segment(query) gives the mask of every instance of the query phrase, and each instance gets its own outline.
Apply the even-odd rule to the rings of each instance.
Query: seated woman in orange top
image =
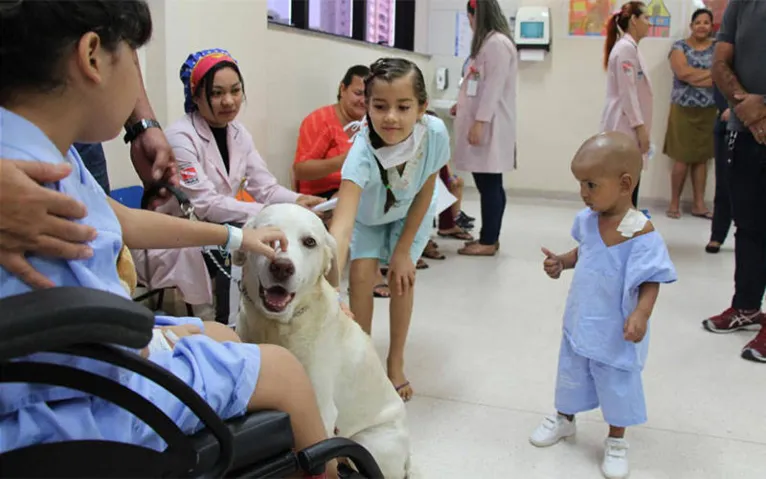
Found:
[[[319,108],[307,116],[301,123],[293,170],[299,193],[321,196],[329,199],[337,193],[341,180],[340,170],[352,143],[351,139],[361,125],[361,121],[366,113],[364,90],[364,79],[369,73],[369,67],[357,64],[348,69],[338,90],[337,103]]]

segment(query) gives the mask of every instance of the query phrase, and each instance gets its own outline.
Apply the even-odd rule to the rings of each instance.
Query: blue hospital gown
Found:
[[[66,159],[39,128],[25,119],[0,107],[0,158],[53,163],[70,162],[74,172],[62,181],[47,186],[77,199],[86,205],[88,214],[81,222],[92,226],[98,230],[98,237],[89,244],[95,252],[91,259],[70,261],[30,256],[29,260],[33,267],[49,278],[58,286],[83,286],[127,296],[118,279],[116,260],[122,246],[121,227],[108,202],[105,193],[84,166],[75,149],[71,148]],[[0,387],[0,453],[33,444],[82,439],[102,439],[143,445],[159,450],[165,449],[164,442],[150,429],[131,414],[101,399],[67,388],[15,383]],[[193,388],[225,419],[243,414],[257,382],[260,364],[260,351],[257,346],[215,342],[202,334],[182,338],[173,351],[153,354],[149,359],[172,372]],[[27,358],[37,361],[71,365],[112,379],[147,397],[187,433],[200,429],[200,421],[185,407],[161,388],[137,375],[93,360],[52,353],[39,353]],[[0,266],[0,298],[29,292],[31,288]],[[202,324],[198,319],[157,316],[156,325],[191,323]]]
[[[669,283],[676,281],[677,275],[661,235],[656,231],[634,237],[620,244],[608,247],[604,244],[598,226],[598,214],[588,208],[578,214],[572,228],[572,235],[579,244],[577,261],[564,315],[564,334],[576,354],[615,368],[628,371],[640,371],[644,367],[648,349],[649,330],[641,342],[634,343],[624,340],[624,325],[638,304],[639,287],[646,282]]]
[[[375,258],[385,261],[389,260],[398,239],[401,233],[410,208],[418,194],[430,176],[438,172],[450,160],[450,139],[446,126],[442,120],[430,115],[425,115],[422,120],[428,126],[423,142],[422,157],[409,160],[402,177],[408,180],[404,188],[391,182],[393,191],[397,201],[385,214],[386,192],[372,147],[369,143],[366,126],[357,134],[353,145],[342,168],[342,179],[352,181],[362,189],[351,245],[351,259],[366,258]],[[417,233],[411,249],[411,256],[414,263],[419,258],[427,243],[436,213],[437,201],[437,190],[435,189],[429,208]]]

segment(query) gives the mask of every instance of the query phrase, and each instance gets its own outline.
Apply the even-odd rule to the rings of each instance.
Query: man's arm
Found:
[[[732,68],[734,56],[734,45],[730,43],[720,41],[716,44],[712,69],[714,82],[721,92],[732,105],[736,104],[740,101],[735,97],[738,95],[743,95],[747,93],[740,83]]]
[[[125,124],[126,127],[130,126],[143,119],[152,119],[156,120],[155,114],[149,101],[137,56],[136,55],[135,60],[139,77],[140,90],[138,99],[133,111]]]

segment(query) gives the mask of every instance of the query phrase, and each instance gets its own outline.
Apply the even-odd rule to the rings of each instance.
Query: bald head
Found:
[[[576,153],[572,163],[572,168],[594,168],[609,176],[613,175],[618,176],[629,173],[635,181],[640,175],[643,162],[642,155],[634,138],[624,133],[618,132],[607,132],[598,134],[586,140]]]

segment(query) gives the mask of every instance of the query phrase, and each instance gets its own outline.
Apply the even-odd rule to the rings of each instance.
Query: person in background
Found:
[[[649,32],[649,21],[646,15],[644,3],[639,1],[626,2],[607,22],[604,58],[604,67],[608,74],[607,79],[606,102],[602,112],[600,132],[620,131],[634,137],[644,158],[644,169],[650,156],[650,139],[652,120],[652,106],[653,98],[652,87],[643,58],[638,48],[639,43]],[[638,206],[640,178],[633,193],[633,205]]]
[[[245,84],[236,60],[226,50],[210,49],[190,54],[180,69],[180,79],[184,86],[186,115],[170,126],[166,133],[178,164],[181,188],[188,196],[198,218],[212,223],[241,225],[267,205],[274,203],[294,203],[310,208],[326,201],[322,197],[300,194],[280,185],[256,150],[252,137],[243,124],[236,120],[245,97]],[[230,264],[228,257],[214,250],[212,256],[205,254],[204,259],[208,270],[215,283],[216,322],[229,323]],[[177,215],[181,213],[177,201],[173,200],[161,208],[162,212]],[[183,276],[182,265],[178,264],[178,284],[198,280]]]
[[[336,195],[341,184],[341,169],[366,112],[366,106],[364,96],[364,80],[369,74],[369,67],[362,65],[354,65],[347,70],[338,88],[336,103],[324,106],[312,112],[301,122],[293,167],[293,174],[299,193],[319,196],[329,199]]]
[[[766,316],[761,311],[766,285],[766,61],[766,53],[766,1],[729,0],[717,39],[713,64],[713,80],[727,100],[731,108],[728,126],[728,180],[733,219],[736,227],[735,242],[735,293],[730,307],[720,314],[703,321],[703,328],[715,333],[728,333],[739,330],[760,329],[760,333],[744,347],[741,354],[744,359],[766,363]]]
[[[691,25],[691,35],[674,43],[669,56],[672,70],[674,74],[670,108],[663,152],[674,161],[671,177],[671,199],[666,215],[673,219],[681,218],[680,201],[687,174],[691,173],[693,195],[692,216],[709,219],[714,215],[705,207],[704,196],[707,177],[707,163],[714,155],[714,137],[711,133],[716,121],[717,112],[713,96],[712,75],[711,71],[714,47],[714,42],[711,36],[713,21],[712,11],[705,9],[698,9],[692,14]]]
[[[730,109],[726,100],[718,88],[714,84],[714,98],[718,112],[718,116],[715,123],[714,132],[715,166],[715,191],[713,217],[711,224],[711,233],[710,240],[705,248],[706,252],[713,254],[718,253],[728,234],[732,222],[730,197],[727,173],[728,150],[727,145],[727,123],[730,117]]]
[[[494,256],[499,249],[499,240],[506,203],[506,195],[503,185],[503,173],[515,169],[516,163],[516,95],[518,68],[517,51],[512,39],[507,18],[496,0],[469,0],[466,7],[470,24],[474,34],[471,47],[471,60],[466,74],[461,85],[457,104],[454,108],[455,120],[455,147],[454,162],[456,169],[471,172],[480,195],[482,224],[478,240],[468,242],[458,252],[463,255],[476,256]]]
[[[302,194],[315,195],[329,199],[336,196],[341,182],[341,169],[366,113],[366,105],[364,95],[364,80],[369,74],[369,67],[362,65],[354,65],[347,70],[338,88],[336,103],[324,106],[312,112],[301,122],[293,167],[293,178],[297,185],[297,191]],[[373,291],[374,298],[390,298],[390,291],[383,275],[379,270]]]
[[[83,143],[75,143],[74,146],[77,150],[84,164],[88,170],[107,195],[110,195],[111,191],[106,162],[105,153],[103,147],[100,143],[91,144]]]

